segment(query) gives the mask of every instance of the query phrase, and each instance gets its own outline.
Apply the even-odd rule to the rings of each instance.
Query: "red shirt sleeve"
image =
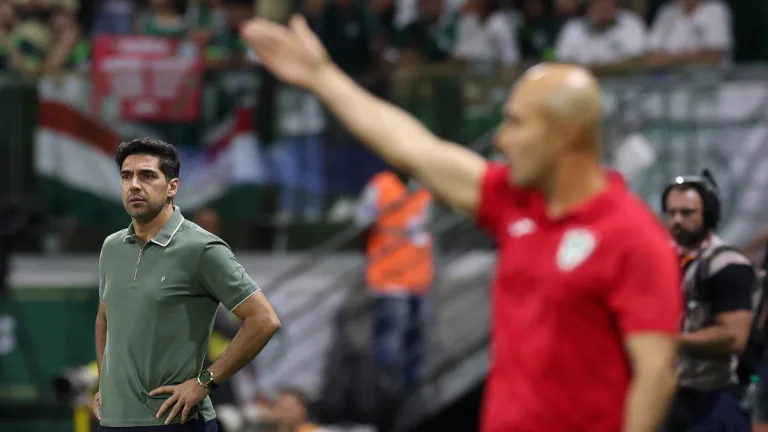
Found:
[[[508,183],[510,167],[506,164],[492,163],[488,163],[486,170],[483,176],[480,193],[480,199],[476,210],[475,219],[479,227],[486,231],[494,237],[500,232],[500,228],[504,219],[503,211],[508,205],[508,200],[512,199],[511,194],[512,189]]]
[[[638,233],[622,237],[628,240],[623,242],[621,250],[616,254],[615,277],[614,285],[608,296],[609,307],[615,312],[621,332],[625,335],[634,332],[655,331],[667,333],[676,333],[680,331],[683,308],[681,281],[681,270],[675,253],[666,236],[657,228],[644,235]]]

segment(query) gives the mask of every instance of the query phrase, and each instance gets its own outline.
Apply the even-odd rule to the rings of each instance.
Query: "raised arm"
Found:
[[[332,63],[317,37],[310,31],[303,18],[294,17],[289,28],[264,20],[257,19],[248,23],[243,32],[245,39],[264,64],[280,79],[314,92],[360,141],[395,167],[412,175],[441,199],[457,210],[474,215],[479,200],[480,184],[487,162],[479,155],[456,144],[441,140],[410,115],[395,106],[373,96],[359,86]]]

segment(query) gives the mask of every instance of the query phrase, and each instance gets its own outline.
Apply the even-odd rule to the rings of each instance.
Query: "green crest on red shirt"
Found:
[[[559,269],[566,272],[572,270],[581,264],[591,255],[595,248],[596,244],[596,239],[593,233],[586,229],[572,229],[565,232],[559,246],[557,253],[557,264]]]

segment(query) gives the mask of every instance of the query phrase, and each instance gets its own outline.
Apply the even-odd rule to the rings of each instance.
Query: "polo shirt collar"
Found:
[[[167,247],[174,236],[181,226],[184,218],[178,206],[173,206],[174,211],[172,215],[155,237],[149,241],[163,247]],[[130,224],[123,241],[134,240],[135,233],[133,224]]]

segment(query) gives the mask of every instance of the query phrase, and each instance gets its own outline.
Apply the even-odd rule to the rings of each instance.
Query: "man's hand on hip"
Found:
[[[100,415],[101,401],[101,397],[100,392],[97,392],[94,396],[93,403],[92,401],[92,406],[93,412],[95,416],[99,421],[101,420]]]
[[[153,396],[164,394],[172,394],[160,408],[156,416],[158,418],[162,417],[167,410],[172,407],[165,424],[170,424],[181,410],[181,424],[186,422],[193,407],[199,403],[209,394],[210,390],[202,386],[198,383],[197,378],[193,378],[181,384],[164,386],[152,390],[148,395]]]

